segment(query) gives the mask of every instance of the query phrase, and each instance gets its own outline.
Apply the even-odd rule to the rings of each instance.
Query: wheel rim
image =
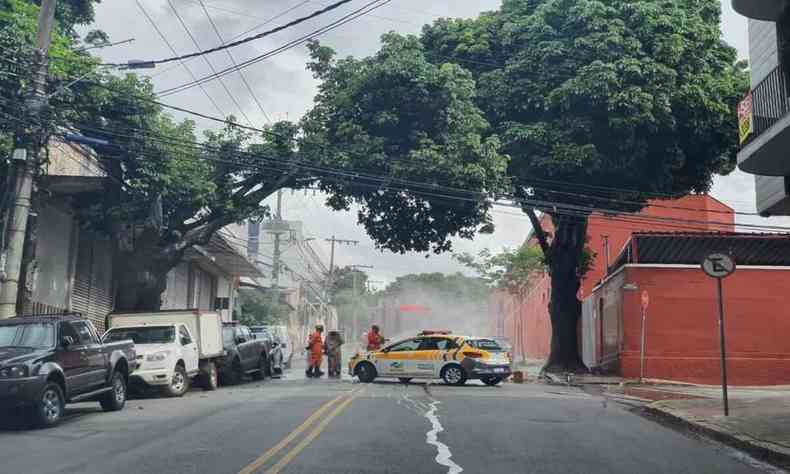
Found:
[[[365,379],[369,378],[369,370],[368,366],[363,364],[359,369],[359,378],[361,379]]]
[[[176,392],[181,392],[184,388],[185,380],[183,375],[180,371],[176,371],[173,376],[171,386]]]
[[[451,367],[446,370],[445,378],[448,382],[453,383],[459,383],[462,378],[461,370],[456,367]]]
[[[122,381],[119,376],[115,381],[114,386],[114,391],[116,402],[121,403],[125,402],[125,388]]]
[[[60,398],[55,389],[50,388],[46,390],[42,396],[42,406],[44,417],[51,422],[59,419],[61,407]]]

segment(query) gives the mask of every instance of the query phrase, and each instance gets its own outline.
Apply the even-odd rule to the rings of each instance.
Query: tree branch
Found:
[[[540,220],[537,216],[533,207],[524,207],[524,211],[527,215],[532,225],[533,230],[545,257],[550,257],[550,243],[548,242],[548,238],[545,231],[542,227]]]

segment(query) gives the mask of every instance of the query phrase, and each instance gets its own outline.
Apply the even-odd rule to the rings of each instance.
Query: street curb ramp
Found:
[[[654,418],[660,423],[678,428],[682,428],[692,432],[709,438],[744,452],[755,458],[784,469],[790,469],[790,448],[767,441],[758,439],[743,433],[731,433],[716,425],[703,420],[685,416],[670,408],[664,406],[664,401],[658,401],[642,407],[646,414]]]

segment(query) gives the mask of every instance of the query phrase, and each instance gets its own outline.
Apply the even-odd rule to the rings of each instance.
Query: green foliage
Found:
[[[530,196],[578,204],[618,207],[603,196],[597,201],[541,189],[540,179],[637,189],[643,193],[682,194],[709,189],[713,173],[726,173],[734,168],[737,136],[735,116],[736,105],[748,87],[748,78],[736,63],[735,50],[722,42],[719,24],[721,3],[717,0],[688,1],[684,0],[547,0],[539,1],[505,0],[500,10],[472,20],[440,20],[423,31],[422,41],[432,61],[438,64],[456,61],[472,72],[477,82],[477,103],[492,124],[511,160],[509,171],[521,189],[531,187]],[[623,195],[630,200],[644,201],[644,194]],[[630,211],[635,206],[619,206]]]
[[[246,325],[278,325],[286,323],[291,309],[287,306],[281,303],[275,304],[268,298],[249,291],[240,291],[236,307],[235,319]]]
[[[362,59],[350,58],[335,60],[333,51],[316,43],[310,45],[313,61],[309,67],[321,82],[315,105],[302,122],[304,136],[301,141],[301,151],[315,162],[364,173],[458,188],[493,195],[503,188],[507,159],[498,152],[499,144],[475,103],[475,84],[470,73],[453,64],[434,65],[426,60],[421,44],[416,38],[389,34],[383,37],[383,47],[377,55]],[[319,182],[321,187],[332,195],[327,204],[336,209],[349,209],[354,202],[360,206],[358,217],[370,236],[382,247],[396,252],[433,250],[439,252],[450,248],[449,239],[454,236],[471,237],[480,225],[490,227],[489,202],[452,199],[467,193],[412,186],[407,190],[392,189],[386,184],[367,182],[351,177],[338,181],[327,177]],[[403,186],[393,181],[392,187]]]
[[[461,253],[452,255],[456,260],[473,270],[483,279],[493,287],[505,289],[515,292],[527,289],[535,274],[546,270],[545,257],[539,247],[524,245],[515,250],[505,249],[500,253],[494,254],[488,249],[481,250],[476,256],[468,253]]]

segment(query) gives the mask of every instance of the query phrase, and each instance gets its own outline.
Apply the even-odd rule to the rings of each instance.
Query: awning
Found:
[[[431,313],[430,309],[424,306],[416,304],[403,304],[399,306],[399,311],[404,313],[427,314]]]
[[[238,249],[219,233],[215,233],[212,237],[210,242],[204,248],[215,264],[228,274],[241,277],[257,278],[264,276],[253,262],[237,250]]]

